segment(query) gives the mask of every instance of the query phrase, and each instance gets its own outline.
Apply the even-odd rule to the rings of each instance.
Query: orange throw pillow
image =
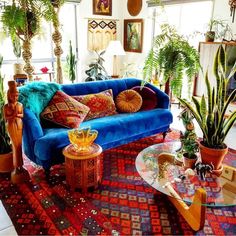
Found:
[[[131,90],[125,90],[118,94],[118,95],[116,98],[116,105],[120,112],[126,112],[131,113],[136,112],[141,108],[142,104],[142,97],[136,91],[129,89]]]

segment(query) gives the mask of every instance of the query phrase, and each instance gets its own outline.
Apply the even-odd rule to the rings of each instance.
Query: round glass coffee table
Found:
[[[223,175],[220,177],[214,176],[216,175],[207,174],[205,180],[202,180],[195,172],[190,175],[186,174],[184,167],[175,159],[176,152],[180,147],[180,142],[167,142],[165,143],[157,144],[149,147],[140,152],[136,159],[136,168],[141,177],[150,185],[157,190],[167,195],[189,224],[194,230],[198,230],[204,227],[206,206],[213,206],[215,207],[236,205],[236,193],[235,186],[232,181],[233,181],[232,175]],[[231,174],[235,174],[235,170],[231,170]]]

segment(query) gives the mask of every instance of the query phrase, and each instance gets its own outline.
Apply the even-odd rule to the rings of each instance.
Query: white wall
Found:
[[[93,15],[92,0],[82,0],[78,7],[78,28],[79,36],[78,34],[79,54],[79,74],[78,81],[83,81],[86,77],[85,70],[93,57],[93,54],[87,50],[87,37],[88,27],[87,29],[88,18],[95,18],[116,19],[120,19],[117,22],[117,40],[119,40],[123,43],[123,31],[124,19],[137,19],[141,18],[144,19],[143,49],[142,53],[126,52],[126,55],[118,58],[118,70],[120,75],[124,74],[122,70],[124,65],[123,63],[134,63],[132,70],[135,70],[138,74],[137,76],[141,78],[142,74],[141,73],[144,61],[147,54],[150,48],[151,42],[151,36],[152,34],[151,29],[152,21],[151,10],[147,6],[146,0],[143,0],[143,4],[141,12],[137,16],[133,17],[130,15],[127,9],[127,0],[112,0],[112,16]],[[236,38],[236,18],[234,24],[230,22],[233,20],[230,16],[230,11],[228,3],[228,0],[215,0],[213,12],[213,17],[224,19],[228,20],[229,25],[231,26]],[[106,61],[105,65],[107,70],[109,74],[112,74],[112,58],[105,57]]]
[[[122,14],[123,4],[120,3],[124,1],[125,0],[113,0],[112,3],[112,16],[98,15],[93,15],[93,11],[92,0],[82,0],[80,4],[77,6],[78,10],[78,41],[79,49],[78,47],[79,59],[79,64],[78,81],[84,81],[84,80],[87,76],[84,71],[88,69],[88,65],[91,61],[91,60],[94,56],[94,54],[88,51],[87,48],[88,23],[88,18],[103,19],[119,19],[117,22],[117,38],[119,41],[122,37]]]
[[[231,28],[232,29],[234,36],[235,41],[236,39],[236,17],[235,15],[234,23],[232,23],[232,17],[230,17],[230,8],[228,2],[230,1],[226,0],[214,0],[213,17],[218,19],[227,20],[227,22]]]

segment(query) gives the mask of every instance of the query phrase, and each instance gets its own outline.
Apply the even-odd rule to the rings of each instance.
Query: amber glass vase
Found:
[[[92,145],[98,134],[98,131],[96,130],[91,130],[90,128],[87,128],[83,129],[75,129],[68,131],[68,136],[71,143],[75,148],[78,152],[89,152]]]

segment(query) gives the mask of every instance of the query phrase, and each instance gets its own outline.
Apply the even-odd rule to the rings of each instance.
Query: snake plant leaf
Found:
[[[208,76],[208,72],[206,72],[205,77],[205,81],[207,89],[208,101],[208,105],[209,113],[212,113],[212,93],[209,80]]]
[[[224,77],[226,74],[227,67],[226,58],[225,50],[222,45],[222,43],[219,47],[219,51],[218,58],[219,68],[221,71],[221,72],[223,75]]]
[[[236,118],[236,111],[234,111],[229,117],[224,127],[224,131],[225,135],[226,136],[231,128],[235,122]]]
[[[202,117],[202,122],[205,127],[206,125],[206,116],[207,112],[206,109],[207,111],[206,106],[206,101],[204,95],[203,95],[201,99],[200,106],[200,113]]]
[[[235,63],[230,72],[227,78],[229,80],[236,72],[236,60]]]

